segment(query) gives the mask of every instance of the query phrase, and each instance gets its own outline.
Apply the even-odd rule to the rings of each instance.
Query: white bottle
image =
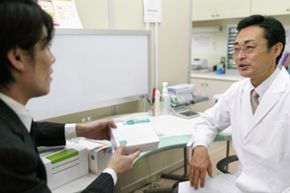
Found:
[[[162,83],[163,87],[162,92],[161,109],[161,113],[164,114],[169,114],[170,110],[170,97],[168,91],[168,83],[166,82],[164,82]]]
[[[160,115],[160,92],[157,88],[155,91],[155,97],[154,97],[155,99],[153,111],[153,115],[156,116]]]

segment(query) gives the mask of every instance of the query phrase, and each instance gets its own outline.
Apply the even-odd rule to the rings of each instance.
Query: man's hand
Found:
[[[76,132],[78,137],[84,137],[92,139],[101,140],[110,140],[109,129],[112,128],[116,128],[114,121],[110,120],[97,120],[99,121],[95,121],[84,123],[80,123],[76,124]]]
[[[189,172],[188,176],[191,186],[195,187],[193,188],[197,190],[200,184],[200,187],[204,187],[205,184],[206,172],[208,172],[209,176],[212,176],[212,167],[209,155],[208,154],[207,148],[203,146],[196,146],[193,151],[193,155],[190,161],[189,166]]]
[[[116,173],[118,175],[128,170],[133,168],[133,161],[139,156],[140,152],[141,151],[137,151],[133,153],[128,155],[124,155],[124,146],[122,145],[120,145],[118,149],[115,151],[113,155],[110,159],[108,164],[108,168],[109,168],[113,169]]]

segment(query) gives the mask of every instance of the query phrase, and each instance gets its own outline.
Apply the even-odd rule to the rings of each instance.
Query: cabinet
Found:
[[[234,18],[245,17],[249,15],[250,14],[251,0],[242,0],[244,1],[236,0],[231,0],[230,2],[227,0],[193,0],[192,3],[192,17],[193,21],[213,20],[217,19]]]
[[[195,85],[196,87],[196,94],[206,96],[210,97],[209,98],[209,100],[204,102],[193,105],[192,108],[195,111],[202,112],[207,109],[213,106],[214,105],[214,101],[213,96],[217,94],[220,94],[226,91],[236,80],[220,80],[204,78],[197,78],[191,77],[191,83]]]
[[[290,14],[290,1],[288,0],[277,0],[273,1],[267,0],[252,0],[252,8],[251,13],[253,14],[272,15],[281,15]]]
[[[192,3],[192,19],[193,21],[206,20],[211,20],[216,18],[215,12],[214,10],[214,6],[212,6],[212,0],[193,0]]]

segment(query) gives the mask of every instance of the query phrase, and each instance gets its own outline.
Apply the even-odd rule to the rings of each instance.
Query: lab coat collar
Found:
[[[259,107],[256,111],[252,119],[247,132],[245,134],[245,138],[248,136],[250,132],[254,129],[256,125],[260,123],[263,119],[274,106],[278,101],[283,93],[286,89],[287,83],[285,80],[290,78],[289,75],[285,69],[286,68],[282,68],[280,72],[269,88],[265,93],[263,97],[263,100],[260,101]]]

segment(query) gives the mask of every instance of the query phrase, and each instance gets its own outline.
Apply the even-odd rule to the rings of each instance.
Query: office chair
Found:
[[[187,173],[188,175],[187,169],[188,159],[188,155],[187,148],[185,145],[183,148],[183,162],[184,160],[183,169],[184,171],[182,175],[168,174],[162,174],[161,177],[164,178],[176,180],[178,181],[172,186],[166,187],[159,187],[149,188],[145,189],[143,193],[171,193],[174,186],[175,188],[179,182],[186,181],[188,180]],[[227,165],[224,165],[224,163],[226,163],[228,157],[230,157],[232,156],[229,156],[230,144],[231,136],[231,132],[225,132],[222,134],[220,134],[216,136],[215,141],[225,141],[226,143],[226,155],[225,161],[222,162],[220,161],[218,162],[221,162],[219,165],[220,168],[224,167],[224,170],[228,170]]]
[[[170,174],[161,174],[162,179],[163,178],[166,178],[171,179],[179,181],[178,182],[187,180],[187,162],[188,164],[187,155],[187,148],[185,145],[183,148],[183,160],[184,162],[183,167],[184,173],[182,175]],[[143,191],[143,193],[171,193],[172,191],[172,186],[167,186],[169,187],[162,187],[148,188]]]
[[[231,173],[228,170],[228,165],[235,161],[238,161],[239,160],[237,156],[235,155],[231,155],[229,156],[228,156],[217,162],[216,166],[218,170],[219,170],[224,173]]]

